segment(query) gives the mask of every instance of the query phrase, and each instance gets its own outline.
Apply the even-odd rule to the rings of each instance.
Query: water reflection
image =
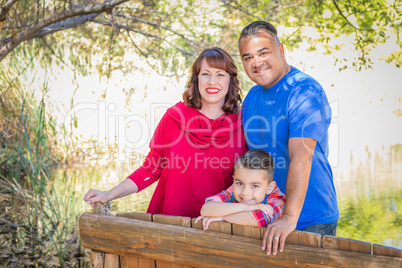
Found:
[[[382,244],[402,249],[402,183],[401,179],[402,155],[401,144],[391,146],[385,155],[381,156],[377,153],[372,153],[368,152],[368,158],[364,163],[360,162],[356,163],[351,156],[351,167],[349,172],[346,177],[341,174],[335,175],[335,181],[340,209],[340,217],[337,235],[341,237],[351,238],[368,242]]]

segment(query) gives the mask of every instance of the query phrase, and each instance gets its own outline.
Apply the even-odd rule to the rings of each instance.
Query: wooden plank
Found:
[[[221,233],[232,234],[232,224],[227,222],[221,221],[223,222],[213,222],[211,223],[206,231],[210,231],[217,232]],[[196,223],[194,223],[196,218],[193,218],[191,224],[192,228],[199,229],[203,230],[202,220]]]
[[[262,241],[265,232],[267,228],[268,227],[261,227],[260,230],[260,238]]]
[[[138,264],[140,268],[154,268],[156,267],[156,263],[155,260],[146,258],[138,258]]]
[[[155,268],[155,260],[148,259],[144,258],[138,258],[130,257],[130,259],[126,259],[129,257],[125,256],[121,256],[120,259],[121,263],[123,261],[127,261],[127,263],[121,264],[121,267],[129,267],[138,268],[136,267],[143,268]],[[150,213],[140,213],[133,212],[129,213],[117,213],[117,216],[145,221],[152,221],[152,214]]]
[[[311,247],[320,248],[321,246],[321,235],[316,233],[306,232],[300,231],[298,235],[298,241],[299,245]]]
[[[232,234],[235,235],[241,236],[254,238],[259,239],[261,238],[260,229],[259,227],[249,226],[244,225],[232,224]]]
[[[198,230],[203,230],[203,227],[202,220],[196,223],[195,224],[195,219],[197,218],[192,218],[191,221],[191,228],[200,229]]]
[[[349,239],[349,251],[354,252],[358,252],[366,254],[371,254],[371,244],[367,242],[360,241],[351,239]]]
[[[120,256],[120,267],[123,268],[138,268],[140,267],[138,263],[138,259],[137,257],[129,256]]]
[[[330,267],[402,267],[402,258],[364,254],[355,252],[343,251],[294,245],[285,245],[285,252],[272,256],[267,256],[265,251],[261,251],[261,240],[259,239],[237,236],[183,227],[143,221],[121,217],[95,214],[86,212],[79,218],[79,227],[82,244],[86,248],[99,250],[104,252],[128,256],[137,256],[196,267],[246,267],[250,268],[257,267],[294,267],[296,263],[299,266],[318,267],[322,265]]]
[[[349,239],[347,239],[339,237],[334,236],[324,235],[322,239],[323,239],[323,248],[334,249],[348,251],[350,250],[350,243]]]
[[[389,256],[402,258],[402,250],[400,249],[395,248],[381,245],[377,244],[373,244],[373,255],[376,255]]]
[[[161,261],[157,261],[156,263],[156,267],[159,268],[192,268],[192,266],[188,266],[180,264],[167,262]]]
[[[152,221],[152,214],[148,213],[136,213],[132,212],[134,213],[117,213],[117,216],[119,216],[134,219],[146,221]]]
[[[119,260],[119,256],[116,254],[112,254],[106,253],[105,255],[104,268],[118,268],[120,267]]]
[[[191,226],[191,218],[187,217],[182,217],[166,215],[155,214],[154,216],[153,214],[153,222],[155,222],[172,225],[177,226],[186,227],[190,228]],[[159,260],[156,260],[156,267],[161,268],[191,268],[191,266],[188,266]]]
[[[299,245],[299,233],[301,232],[296,230],[292,232],[287,236],[285,244],[286,242],[286,244]]]
[[[191,227],[191,218],[187,217],[182,217],[166,215],[155,214],[154,216],[153,214],[153,222],[155,222],[172,225],[186,227]]]
[[[90,267],[93,268],[103,268],[104,266],[104,260],[105,254],[103,252],[99,252],[94,250],[91,251],[90,260]]]

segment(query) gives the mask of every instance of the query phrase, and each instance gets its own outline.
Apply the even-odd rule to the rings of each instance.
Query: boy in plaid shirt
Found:
[[[265,227],[274,220],[282,216],[286,197],[279,189],[273,179],[274,171],[274,165],[272,157],[264,151],[258,149],[254,149],[249,151],[238,159],[234,165],[233,184],[226,190],[207,199],[201,210],[201,215],[194,221],[197,222],[202,219],[204,230],[206,230],[211,222],[218,221],[225,221],[238,224]]]

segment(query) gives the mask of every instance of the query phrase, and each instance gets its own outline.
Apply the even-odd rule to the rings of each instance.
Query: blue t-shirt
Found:
[[[311,138],[317,141],[313,156],[308,188],[303,206],[296,229],[299,230],[311,225],[319,223],[325,224],[335,222],[339,216],[337,200],[333,179],[332,171],[328,161],[328,130],[331,120],[331,109],[324,91],[320,84],[311,77],[292,66],[290,71],[271,88],[265,89],[261,86],[257,85],[250,89],[243,103],[243,127],[249,149],[261,149],[271,154],[274,160],[275,166],[274,179],[281,190],[286,196],[286,182],[290,160],[289,156],[288,145],[289,138],[296,137],[302,137]]]

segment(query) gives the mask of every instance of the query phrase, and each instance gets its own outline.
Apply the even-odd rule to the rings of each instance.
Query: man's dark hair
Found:
[[[256,34],[260,31],[264,31],[270,35],[279,45],[280,43],[279,39],[278,37],[276,28],[271,24],[265,21],[255,21],[245,27],[242,31],[239,38],[239,45],[241,39],[247,37],[252,36]]]
[[[237,168],[260,169],[266,171],[268,176],[267,176],[269,183],[273,181],[274,173],[274,163],[273,159],[270,154],[262,150],[258,149],[252,149],[247,152],[243,155],[235,162],[234,167]]]

